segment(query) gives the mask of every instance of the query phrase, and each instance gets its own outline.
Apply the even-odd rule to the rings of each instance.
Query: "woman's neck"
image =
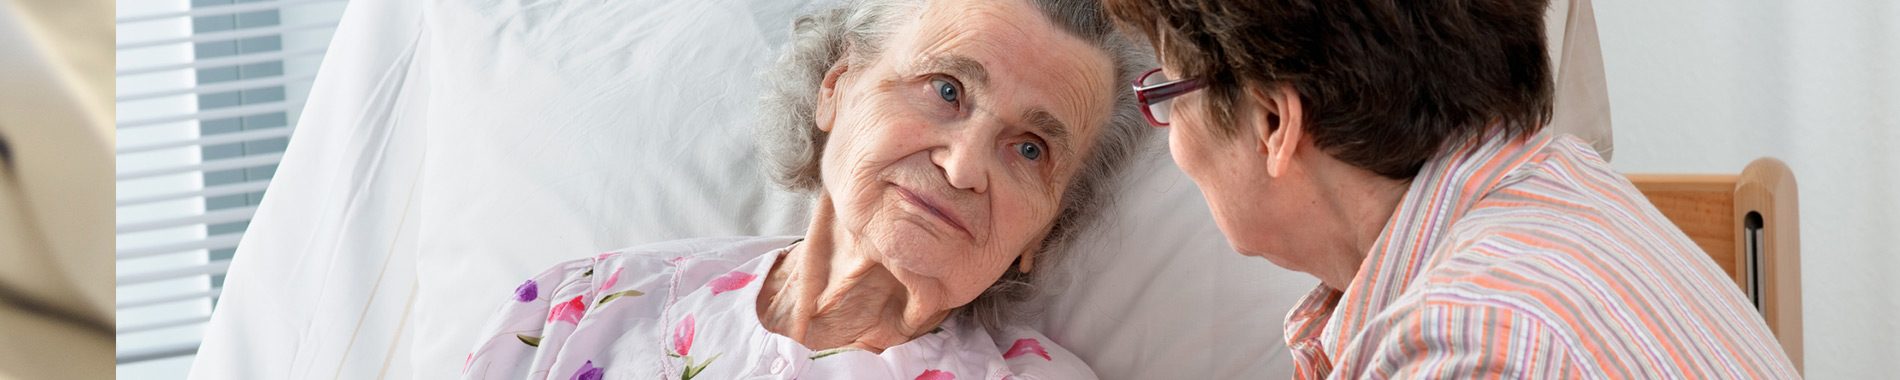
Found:
[[[911,303],[908,289],[881,265],[869,259],[872,247],[861,243],[837,226],[829,198],[820,198],[806,239],[785,253],[766,277],[757,301],[759,318],[767,330],[786,336],[814,350],[848,347],[880,353],[885,349],[906,342],[933,329],[947,317],[949,310],[926,310]]]
[[[1335,290],[1345,291],[1356,278],[1360,269],[1369,256],[1375,254],[1372,250],[1409,189],[1410,181],[1393,179],[1327,157],[1313,161],[1311,195],[1319,200],[1315,203],[1327,222],[1312,223],[1322,230],[1312,236],[1328,236],[1332,239],[1312,239],[1309,252],[1320,253],[1322,260],[1310,273]]]

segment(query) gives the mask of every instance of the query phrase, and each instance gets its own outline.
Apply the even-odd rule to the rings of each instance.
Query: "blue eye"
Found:
[[[946,81],[938,80],[932,82],[936,87],[937,94],[946,102],[955,103],[958,101],[960,92],[955,85]]]
[[[1025,142],[1017,145],[1017,153],[1029,160],[1033,161],[1039,159],[1043,152],[1041,147],[1035,143]]]

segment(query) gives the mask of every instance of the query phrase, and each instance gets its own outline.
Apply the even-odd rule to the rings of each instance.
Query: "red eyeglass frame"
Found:
[[[1159,121],[1152,113],[1151,105],[1157,103],[1164,102],[1171,99],[1206,87],[1206,82],[1198,78],[1181,79],[1148,86],[1141,85],[1149,77],[1163,71],[1160,67],[1145,73],[1135,79],[1133,85],[1139,107],[1150,124],[1156,127],[1165,127],[1170,124]]]

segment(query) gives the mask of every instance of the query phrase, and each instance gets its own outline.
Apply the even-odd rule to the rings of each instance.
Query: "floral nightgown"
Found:
[[[1094,379],[1094,374],[1075,356],[1027,327],[1012,327],[994,336],[975,323],[950,318],[938,330],[880,353],[851,349],[812,351],[790,338],[767,331],[757,318],[756,301],[763,278],[795,237],[697,239],[660,243],[564,262],[519,285],[488,324],[463,369],[463,379],[875,379],[914,380],[991,379]]]

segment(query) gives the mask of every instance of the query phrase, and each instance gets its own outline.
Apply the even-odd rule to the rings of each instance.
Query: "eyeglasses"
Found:
[[[1148,121],[1155,127],[1163,127],[1168,126],[1172,99],[1205,87],[1206,83],[1201,79],[1184,79],[1169,81],[1159,68],[1147,72],[1136,79],[1133,88],[1137,96],[1137,101]]]

